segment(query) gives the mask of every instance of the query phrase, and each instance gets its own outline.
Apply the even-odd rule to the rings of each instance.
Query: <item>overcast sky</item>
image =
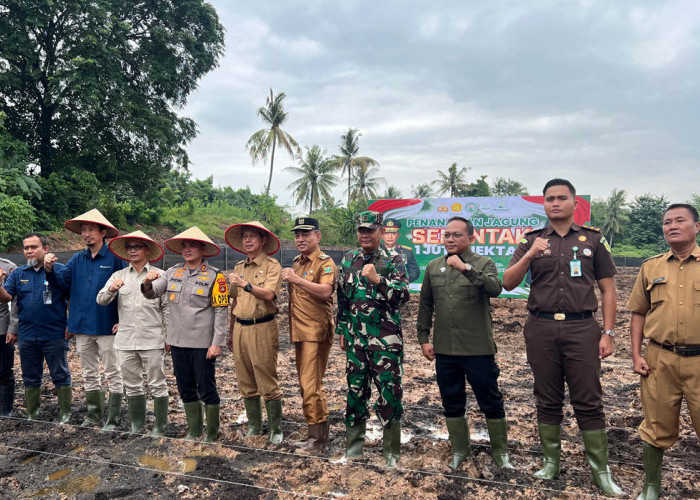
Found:
[[[226,31],[226,52],[218,67],[203,79],[182,113],[198,122],[199,136],[188,146],[194,177],[203,178],[213,174],[215,185],[251,188],[260,193],[266,185],[269,165],[253,165],[244,147],[250,135],[264,126],[256,114],[270,90],[286,93],[287,122],[282,126],[305,148],[315,144],[336,155],[341,135],[350,127],[361,130],[360,153],[380,162],[382,176],[409,198],[412,185],[435,180],[437,170],[445,170],[454,162],[470,168],[469,182],[482,175],[517,179],[534,195],[550,177],[570,178],[580,193],[605,198],[614,187],[626,189],[631,197],[649,192],[666,195],[671,201],[683,201],[700,190],[700,2],[694,1],[450,1],[283,1],[262,2],[213,0]],[[272,189],[282,203],[291,203],[290,174],[282,169],[293,164],[289,155],[277,154]],[[341,183],[335,196],[345,198]]]

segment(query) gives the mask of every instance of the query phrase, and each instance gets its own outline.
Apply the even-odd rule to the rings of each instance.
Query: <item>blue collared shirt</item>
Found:
[[[25,265],[18,268],[8,276],[3,286],[7,292],[15,299],[19,318],[18,337],[20,341],[38,341],[63,339],[66,327],[67,296],[61,288],[50,284],[46,285],[47,278],[43,267],[35,269]],[[52,304],[44,304],[44,290],[50,290]],[[65,266],[58,263],[54,265],[54,272],[61,272]]]
[[[110,252],[105,243],[93,259],[90,249],[76,253],[60,271],[46,274],[51,284],[70,291],[70,300],[68,324],[68,332],[75,334],[100,335],[112,335],[112,326],[118,322],[118,314],[116,301],[106,306],[98,305],[96,301],[97,294],[113,273],[126,267],[127,263]]]

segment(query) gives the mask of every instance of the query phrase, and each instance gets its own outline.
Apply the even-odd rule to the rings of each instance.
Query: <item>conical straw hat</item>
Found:
[[[246,229],[251,228],[258,229],[269,236],[268,237],[262,250],[269,255],[276,254],[280,247],[280,243],[277,237],[262,224],[258,221],[251,221],[251,222],[236,224],[230,226],[225,233],[225,238],[228,245],[235,250],[244,254],[246,253],[243,247],[242,238],[242,234]]]
[[[127,261],[130,260],[129,255],[126,249],[126,244],[128,240],[142,240],[148,248],[147,260],[150,262],[154,262],[160,260],[164,253],[162,246],[143,232],[138,230],[131,233],[112,239],[108,245],[110,251],[120,258]]]
[[[203,257],[210,257],[218,255],[220,252],[219,246],[213,243],[211,239],[202,232],[197,226],[194,226],[165,241],[165,244],[167,248],[176,253],[181,254],[182,252],[182,240],[189,240],[198,241],[205,244],[205,248]]]
[[[67,229],[77,234],[81,234],[81,227],[83,223],[92,223],[100,225],[107,231],[106,236],[108,238],[113,238],[118,236],[119,232],[104,216],[98,209],[93,209],[77,217],[67,221],[64,224]]]

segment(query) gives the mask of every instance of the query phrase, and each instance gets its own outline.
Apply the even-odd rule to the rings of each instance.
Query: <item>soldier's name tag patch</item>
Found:
[[[657,278],[653,280],[653,284],[665,282],[666,280],[665,276],[663,276],[658,278]]]

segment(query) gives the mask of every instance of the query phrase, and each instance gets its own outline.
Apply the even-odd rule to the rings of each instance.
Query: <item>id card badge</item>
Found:
[[[45,281],[44,284],[45,285],[45,289],[43,292],[43,304],[46,305],[52,305],[52,293],[50,289],[49,290],[49,285],[48,281]]]
[[[570,261],[570,273],[571,277],[581,277],[582,275],[581,261],[577,259],[574,259]]]

